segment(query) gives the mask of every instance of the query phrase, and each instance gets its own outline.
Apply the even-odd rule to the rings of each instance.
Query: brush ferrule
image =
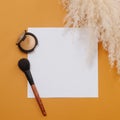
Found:
[[[25,74],[28,80],[30,85],[33,85],[34,83],[30,70],[26,70],[28,71],[25,71]]]

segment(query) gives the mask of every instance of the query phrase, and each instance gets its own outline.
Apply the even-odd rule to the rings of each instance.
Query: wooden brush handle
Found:
[[[46,116],[47,115],[43,104],[41,99],[39,95],[35,85],[34,84],[32,85],[31,86],[32,89],[38,104],[40,108],[43,115]]]

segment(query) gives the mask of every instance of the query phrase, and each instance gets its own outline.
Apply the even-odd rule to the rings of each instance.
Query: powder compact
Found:
[[[38,43],[38,41],[36,37],[33,33],[28,32],[25,30],[21,35],[16,44],[16,46],[17,44],[19,48],[22,52],[27,53],[32,52],[34,50]]]

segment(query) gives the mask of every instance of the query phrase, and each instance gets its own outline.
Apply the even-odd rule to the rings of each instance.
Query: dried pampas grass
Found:
[[[108,51],[109,56],[109,60],[111,65],[112,66],[116,65],[119,75],[120,73],[120,0],[62,0],[63,5],[67,12],[67,14],[65,18],[66,26],[73,27],[86,27],[90,28],[91,32],[91,34],[95,34],[97,38],[97,41],[93,40],[90,41],[93,42],[102,42],[103,46],[104,49]]]

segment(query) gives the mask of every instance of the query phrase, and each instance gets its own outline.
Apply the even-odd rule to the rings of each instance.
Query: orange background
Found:
[[[99,43],[99,98],[92,98],[86,99],[82,98],[78,99],[43,99],[44,104],[48,115],[47,117],[43,117],[35,100],[36,99],[30,99],[26,98],[27,92],[27,81],[25,77],[22,72],[18,69],[17,64],[18,60],[23,57],[27,57],[25,54],[20,52],[15,44],[19,34],[29,27],[63,27],[63,19],[66,12],[61,8],[63,7],[59,4],[59,0],[2,0],[0,3],[0,61],[0,119],[3,120],[9,120],[7,119],[14,120],[120,120],[120,82],[119,77],[116,72],[116,69],[111,69],[108,60],[108,54],[102,48]]]

